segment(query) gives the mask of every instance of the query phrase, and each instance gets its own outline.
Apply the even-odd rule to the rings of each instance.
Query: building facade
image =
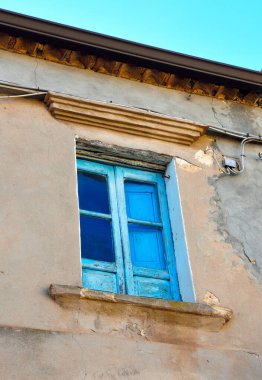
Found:
[[[262,216],[261,73],[181,55],[3,11],[0,15],[1,31],[0,37],[1,181],[1,203],[0,330],[1,334],[0,379],[135,379],[262,379],[261,342],[262,288]]]

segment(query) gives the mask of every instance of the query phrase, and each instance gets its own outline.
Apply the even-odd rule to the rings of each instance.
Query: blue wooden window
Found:
[[[80,217],[82,270],[83,286],[91,289],[126,294],[149,297],[180,300],[180,295],[177,278],[175,258],[166,197],[165,184],[161,173],[156,173],[124,167],[102,164],[79,159],[77,162],[78,166],[78,186]]]

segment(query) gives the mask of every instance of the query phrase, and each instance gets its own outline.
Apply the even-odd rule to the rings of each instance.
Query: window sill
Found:
[[[171,319],[173,323],[187,327],[202,328],[209,331],[219,331],[231,318],[233,313],[231,309],[219,306],[211,306],[206,304],[196,303],[181,302],[157,299],[109,293],[91,290],[74,286],[61,285],[51,284],[49,290],[49,295],[61,306],[67,309],[89,310],[90,302],[103,303],[103,311],[106,305],[115,304],[124,307],[143,308],[154,314],[156,311],[160,311],[162,316],[165,318]]]

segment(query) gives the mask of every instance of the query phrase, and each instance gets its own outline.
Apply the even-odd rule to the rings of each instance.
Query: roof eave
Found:
[[[225,85],[230,85],[237,88],[254,91],[261,91],[262,83],[262,74],[259,72],[199,58],[141,44],[88,31],[16,13],[4,10],[0,10],[0,24],[3,30],[14,33],[18,35],[25,35],[36,40],[51,42],[58,46],[63,46],[72,49],[88,49],[100,54],[110,56],[111,58],[124,60],[134,63],[135,65],[148,67],[156,69],[175,71],[188,76],[209,82],[213,82]]]

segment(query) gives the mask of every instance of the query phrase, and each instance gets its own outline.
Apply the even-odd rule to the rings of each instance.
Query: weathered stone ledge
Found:
[[[61,306],[67,308],[77,308],[84,311],[88,310],[90,303],[103,303],[102,313],[109,304],[115,304],[124,307],[141,308],[147,309],[147,311],[152,311],[152,316],[157,310],[162,317],[170,323],[171,320],[177,324],[189,327],[193,327],[204,328],[210,331],[219,331],[225,323],[231,319],[233,313],[231,309],[219,306],[211,306],[206,304],[182,302],[173,301],[117,294],[96,291],[73,286],[51,284],[49,290],[50,296]]]
[[[52,115],[57,119],[86,126],[112,130],[128,134],[186,145],[189,145],[200,138],[206,131],[209,126],[189,120],[179,118],[131,107],[76,97],[66,95],[53,92],[49,92],[45,98],[45,102]]]

